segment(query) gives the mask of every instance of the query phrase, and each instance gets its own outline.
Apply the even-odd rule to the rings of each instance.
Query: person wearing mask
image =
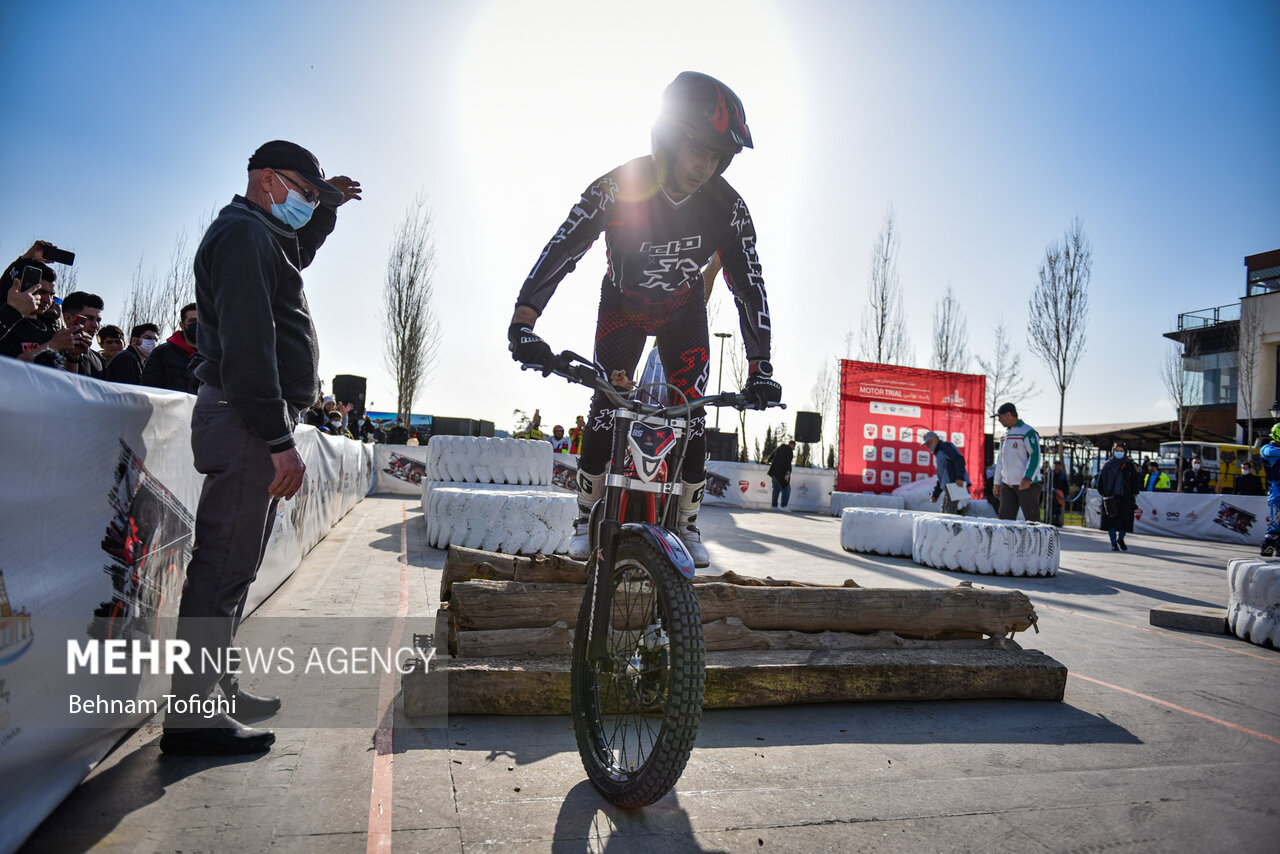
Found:
[[[196,340],[198,325],[197,304],[191,303],[182,308],[180,315],[180,326],[165,342],[158,345],[147,359],[143,369],[142,384],[152,387],[195,393],[198,389],[198,383],[188,370],[192,358],[196,356]]]
[[[159,334],[159,327],[151,322],[134,326],[130,334],[130,345],[117,355],[107,365],[103,377],[108,381],[141,386],[145,363],[155,347]]]
[[[104,304],[102,298],[94,294],[76,291],[66,295],[62,303],[63,327],[80,332],[71,348],[65,352],[65,369],[69,372],[98,379],[104,379],[105,362],[91,347],[94,335],[99,332],[102,311]]]
[[[1020,508],[1026,521],[1039,522],[1041,489],[1040,474],[1040,445],[1038,433],[1018,417],[1016,406],[1010,402],[1000,406],[997,412],[997,420],[1007,430],[1001,440],[995,463],[995,475],[993,479],[993,491],[999,502],[999,519],[1014,520]]]
[[[1251,461],[1247,459],[1241,462],[1240,473],[1234,480],[1233,489],[1233,495],[1260,496],[1266,494],[1260,477],[1255,473]]]
[[[406,445],[409,437],[409,432],[405,427],[400,419],[397,419],[391,428],[387,431],[386,440],[386,444]]]
[[[940,436],[931,430],[924,434],[921,444],[927,448],[934,458],[936,479],[930,501],[936,503],[941,495],[942,499],[941,513],[960,515],[960,506],[958,500],[953,496],[951,487],[958,487],[967,493],[970,482],[966,470],[966,464],[963,456],[953,443],[941,440]]]
[[[1203,468],[1202,460],[1198,457],[1193,457],[1190,470],[1183,473],[1182,493],[1210,494],[1214,491],[1211,482],[1209,472]]]
[[[1172,483],[1167,473],[1160,471],[1158,463],[1154,460],[1150,460],[1147,464],[1147,472],[1144,480],[1143,491],[1155,491],[1168,492],[1172,490]]]
[[[1125,541],[1125,535],[1133,531],[1137,494],[1140,490],[1141,480],[1137,467],[1127,454],[1127,446],[1122,442],[1117,442],[1113,445],[1112,456],[1104,465],[1098,477],[1097,487],[1102,499],[1103,507],[1101,529],[1109,532],[1112,551],[1127,551],[1128,547]]]

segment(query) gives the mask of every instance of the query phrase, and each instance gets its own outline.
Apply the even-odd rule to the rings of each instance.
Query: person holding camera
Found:
[[[42,247],[52,245],[38,241],[28,253],[11,263],[1,279],[7,284],[6,302],[0,309],[0,354],[29,362],[60,368],[64,366],[66,352],[74,346],[83,332],[74,328],[58,328],[58,312],[54,304],[56,273],[41,259]]]
[[[315,155],[295,143],[277,140],[261,145],[248,160],[248,188],[220,211],[203,236],[194,258],[200,363],[193,369],[200,384],[192,416],[191,442],[196,470],[205,475],[196,515],[194,544],[180,601],[177,634],[204,661],[203,654],[230,649],[250,586],[258,572],[280,498],[290,500],[303,486],[306,468],[292,437],[300,414],[319,397],[318,346],[301,276],[336,225],[338,206],[361,195],[360,183],[344,176],[326,179]],[[256,696],[241,688],[234,672],[200,668],[198,672],[174,674],[172,691],[177,697],[226,698],[233,711],[209,719],[169,714],[159,746],[166,753],[213,755],[261,753],[275,740],[271,730],[248,727],[241,722],[272,716],[281,706],[280,698]]]
[[[100,296],[76,290],[63,298],[61,309],[64,327],[79,331],[72,346],[65,353],[65,369],[69,372],[98,379],[104,379],[105,363],[99,355],[91,349],[93,337],[99,330],[104,302]]]

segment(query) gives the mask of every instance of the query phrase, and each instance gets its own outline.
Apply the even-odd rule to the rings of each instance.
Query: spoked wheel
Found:
[[[705,648],[698,604],[690,585],[662,553],[646,540],[632,536],[619,543],[617,558],[609,579],[614,594],[611,611],[608,629],[608,657],[599,663],[588,660],[588,645],[591,628],[592,585],[588,583],[575,634],[572,665],[572,701],[577,745],[589,778],[611,803],[630,808],[645,806],[662,798],[675,785],[691,754],[701,716],[705,673]]]

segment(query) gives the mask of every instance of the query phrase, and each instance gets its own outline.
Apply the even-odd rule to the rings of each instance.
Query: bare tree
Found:
[[[868,280],[868,308],[862,319],[859,352],[860,359],[881,364],[905,364],[911,361],[911,349],[906,327],[902,291],[897,266],[897,255],[900,243],[897,233],[894,211],[890,207],[886,213],[884,224],[874,244]]]
[[[164,317],[164,299],[160,281],[155,271],[144,272],[142,256],[134,270],[130,289],[127,295],[120,315],[122,319],[121,326],[127,345],[132,329],[136,326],[147,323],[160,324]]]
[[[1003,402],[1020,402],[1038,393],[1033,383],[1022,376],[1021,354],[1012,351],[1012,343],[1002,318],[997,323],[992,338],[993,351],[989,361],[979,356],[975,357],[983,372],[987,375],[986,390],[986,403],[991,423],[991,432],[995,434],[996,410]]]
[[[931,367],[939,371],[962,372],[967,371],[969,361],[967,327],[963,313],[955,296],[952,288],[949,284],[945,294],[938,302],[933,313],[933,331]]]
[[[829,424],[832,412],[837,409],[840,389],[840,377],[837,359],[828,359],[823,361],[811,391],[810,405],[812,410],[818,413],[824,425],[824,436],[832,434]],[[818,459],[824,461],[827,457],[826,447],[831,443],[820,440]]]
[[[397,414],[407,425],[415,398],[428,375],[438,353],[439,323],[434,307],[434,288],[435,250],[432,238],[432,217],[424,198],[418,198],[407,209],[403,220],[394,232],[386,270],[382,318],[385,331],[384,359],[386,367],[394,376],[397,393]]]
[[[1203,376],[1200,372],[1186,370],[1185,358],[1194,358],[1194,349],[1174,343],[1158,365],[1159,375],[1175,411],[1175,417],[1178,430],[1179,446],[1176,489],[1181,489],[1181,478],[1184,467],[1184,443],[1192,418],[1202,403]]]
[[[127,338],[134,326],[146,323],[153,323],[160,327],[162,339],[180,323],[180,308],[194,301],[194,251],[189,249],[186,229],[177,236],[166,267],[161,275],[153,270],[145,272],[141,256],[134,272],[130,290],[126,297],[121,314],[123,319],[122,328]],[[201,221],[201,233],[207,226],[207,221]]]
[[[1059,396],[1058,437],[1062,435],[1066,394],[1085,346],[1088,311],[1088,293],[1092,264],[1092,249],[1080,219],[1076,218],[1065,232],[1062,246],[1056,240],[1048,244],[1038,272],[1039,282],[1029,302],[1029,341],[1031,352],[1047,366]]]
[[[1261,345],[1262,323],[1259,301],[1242,301],[1241,316],[1237,330],[1237,367],[1238,399],[1246,420],[1246,443],[1251,449],[1253,445],[1253,430],[1254,408],[1256,401],[1256,386],[1261,357]]]

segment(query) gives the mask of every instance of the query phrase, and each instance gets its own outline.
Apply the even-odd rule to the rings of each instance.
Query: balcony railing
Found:
[[[1241,306],[1239,302],[1232,304],[1183,313],[1178,316],[1178,331],[1205,328],[1224,323],[1239,321]]]

